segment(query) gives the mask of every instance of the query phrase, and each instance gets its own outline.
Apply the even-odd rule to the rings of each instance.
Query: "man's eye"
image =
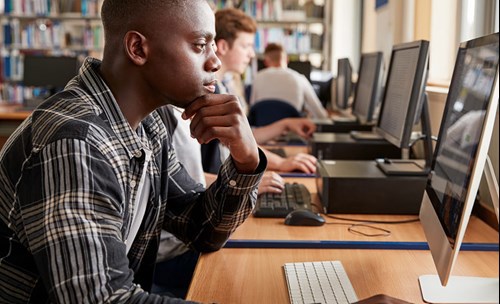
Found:
[[[197,44],[194,45],[200,50],[203,51],[206,49],[207,44],[205,43],[199,43]]]

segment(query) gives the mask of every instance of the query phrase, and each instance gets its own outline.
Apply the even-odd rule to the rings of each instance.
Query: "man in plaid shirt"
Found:
[[[213,13],[205,0],[105,0],[102,9],[105,38],[103,61],[87,57],[78,74],[63,91],[51,97],[32,113],[12,135],[0,154],[0,303],[175,303],[184,301],[149,294],[160,233],[162,226],[195,250],[208,252],[222,248],[232,232],[249,216],[255,202],[258,184],[267,164],[265,156],[259,150],[237,98],[233,96],[212,94],[215,88],[215,73],[221,66],[215,54],[215,29]],[[230,148],[231,155],[220,169],[216,182],[206,190],[192,180],[177,160],[167,130],[155,109],[170,103],[185,109],[183,119],[191,119],[191,134],[202,144],[216,138]]]

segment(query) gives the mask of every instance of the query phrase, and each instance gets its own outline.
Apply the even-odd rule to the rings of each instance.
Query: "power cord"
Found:
[[[380,236],[387,237],[391,235],[391,231],[390,230],[371,225],[374,224],[402,224],[416,222],[420,220],[417,218],[406,220],[391,221],[373,220],[365,220],[349,218],[340,217],[328,214],[325,214],[327,217],[339,220],[346,221],[355,222],[353,223],[342,223],[326,222],[326,224],[345,225],[349,225],[348,230],[351,233],[364,236],[371,237],[378,237]],[[379,232],[373,233],[365,232],[357,228],[366,228],[373,229]]]

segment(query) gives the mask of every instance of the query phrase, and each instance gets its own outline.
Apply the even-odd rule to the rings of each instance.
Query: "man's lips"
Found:
[[[215,91],[216,86],[217,82],[217,80],[213,80],[209,82],[204,84],[205,89],[211,93],[214,93]]]

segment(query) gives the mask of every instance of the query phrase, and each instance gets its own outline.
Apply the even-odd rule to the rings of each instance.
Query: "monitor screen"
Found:
[[[310,81],[311,81],[311,76],[312,66],[310,62],[308,61],[289,61],[288,63],[288,67],[293,70],[294,70],[303,75]]]
[[[435,284],[447,285],[450,279],[450,274],[461,244],[482,176],[498,106],[498,73],[499,37],[498,33],[465,42],[460,45],[450,86],[433,160],[432,169],[421,206],[420,217],[425,233],[439,276]],[[498,301],[498,277],[496,283],[496,301]]]
[[[23,82],[24,86],[42,87],[53,89],[63,88],[67,83],[70,80],[78,74],[79,62],[77,57],[49,56],[25,54],[23,64]]]
[[[311,79],[312,65],[310,61],[300,61],[292,60],[294,61],[289,61],[287,66],[291,69],[303,75],[310,81],[311,81]],[[265,68],[266,68],[266,66],[264,60],[258,57],[257,62],[257,71],[259,71]]]
[[[421,105],[425,91],[428,65],[429,51],[429,42],[424,40],[400,44],[393,47],[381,110],[376,131],[380,134],[388,141],[400,148],[408,148],[411,135],[415,121],[415,117],[421,117],[417,112],[421,109]]]
[[[338,68],[336,80],[336,103],[337,109],[342,110],[346,110],[349,106],[349,98],[351,94],[352,78],[352,69],[348,58],[342,58],[338,60]]]
[[[356,87],[354,96],[353,107],[353,113],[361,123],[365,123],[370,122],[375,119],[375,110],[380,99],[380,93],[382,88],[383,68],[383,52],[375,52],[373,53],[368,53],[362,54]]]

